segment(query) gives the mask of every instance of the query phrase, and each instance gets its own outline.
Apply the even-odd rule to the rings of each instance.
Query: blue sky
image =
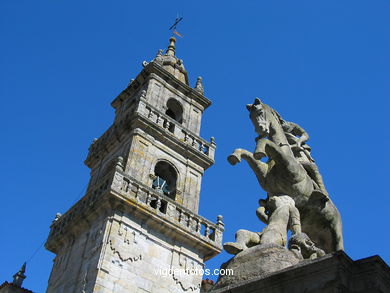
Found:
[[[166,48],[169,36],[168,28],[178,13],[185,17],[178,30],[185,37],[177,41],[177,55],[183,59],[193,86],[199,74],[203,77],[206,95],[214,102],[203,116],[202,137],[215,136],[217,144],[216,163],[206,172],[203,180],[200,207],[200,214],[214,221],[222,213],[226,227],[224,241],[233,241],[235,231],[242,228],[260,232],[263,226],[255,216],[258,198],[265,196],[248,166],[243,163],[232,168],[225,159],[237,146],[253,150],[255,134],[244,106],[257,96],[276,109],[285,119],[301,124],[309,133],[313,156],[317,162],[331,197],[341,212],[344,227],[345,249],[351,258],[357,259],[377,254],[390,263],[389,239],[389,133],[388,129],[390,48],[389,27],[390,2],[384,0],[366,1],[359,0],[349,1],[147,1],[39,1],[5,0],[0,2],[0,28],[2,43],[0,50],[0,126],[2,135],[0,173],[1,183],[0,230],[3,236],[0,245],[0,281],[9,280],[25,260],[29,259],[48,235],[50,223],[57,212],[64,212],[81,196],[89,177],[89,170],[83,163],[92,139],[101,135],[112,122],[114,111],[109,104],[141,69],[142,60],[151,60],[159,48]],[[28,263],[25,286],[37,292],[45,291],[54,255],[41,248]],[[216,268],[230,257],[225,252],[207,263],[208,268]]]

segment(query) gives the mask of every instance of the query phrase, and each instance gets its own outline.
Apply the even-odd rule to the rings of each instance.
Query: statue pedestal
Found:
[[[265,258],[265,263],[256,256],[248,254],[241,256],[237,255],[243,260],[249,260],[244,263],[238,264],[238,260],[231,261],[226,264],[226,268],[230,267],[235,269],[234,274],[238,274],[232,278],[228,276],[221,277],[210,293],[303,293],[325,293],[346,292],[350,293],[373,292],[390,292],[390,270],[388,265],[378,256],[374,256],[354,261],[347,256],[342,250],[333,254],[329,254],[314,260],[302,260],[298,263],[294,265],[285,267],[280,270],[267,273],[265,269],[266,262],[275,268],[278,265],[282,267],[290,261],[282,261],[282,264],[274,264],[271,260],[274,256],[282,255],[284,254],[272,253],[270,259]],[[259,267],[262,271],[258,274],[254,273]]]
[[[277,271],[290,267],[299,263],[300,259],[291,251],[279,245],[257,245],[241,252],[220,267],[230,271],[234,274],[232,275],[221,275],[214,288],[221,288],[250,280],[256,278],[263,277]]]

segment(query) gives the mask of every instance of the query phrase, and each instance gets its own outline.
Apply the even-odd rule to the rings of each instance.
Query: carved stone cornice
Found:
[[[211,101],[198,91],[192,88],[179,80],[172,74],[165,70],[162,66],[155,62],[149,62],[145,67],[138,75],[132,83],[120,94],[112,101],[111,105],[115,108],[124,100],[128,97],[133,95],[151,74],[156,74],[173,87],[182,93],[189,98],[193,100],[199,104],[204,110],[211,105]]]

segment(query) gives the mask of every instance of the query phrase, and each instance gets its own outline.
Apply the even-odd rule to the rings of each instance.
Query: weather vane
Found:
[[[177,26],[179,23],[183,18],[184,17],[179,17],[179,16],[178,14],[174,23],[169,29],[170,31],[171,29],[172,33],[182,38],[184,37],[176,30]]]

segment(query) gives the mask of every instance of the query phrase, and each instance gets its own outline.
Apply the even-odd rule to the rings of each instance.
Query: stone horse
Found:
[[[299,161],[295,158],[280,122],[280,117],[273,109],[256,98],[254,103],[247,105],[253,124],[258,135],[255,152],[253,153],[243,149],[237,149],[228,157],[228,161],[233,165],[239,162],[244,158],[256,175],[258,181],[262,188],[267,192],[268,196],[275,195],[287,195],[293,198],[301,216],[302,231],[308,235],[316,245],[328,253],[340,250],[343,250],[343,241],[341,217],[336,207],[327,195],[317,189],[316,184]],[[260,159],[264,157],[268,157],[268,161],[263,163]]]

